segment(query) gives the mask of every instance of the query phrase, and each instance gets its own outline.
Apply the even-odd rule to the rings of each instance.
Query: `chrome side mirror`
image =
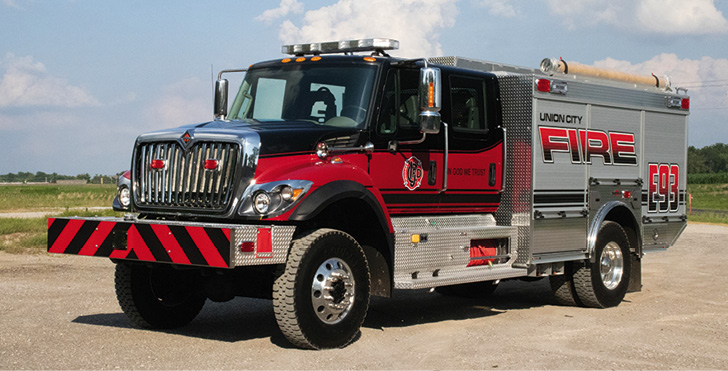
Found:
[[[218,79],[215,84],[214,107],[214,115],[216,119],[224,120],[228,113],[228,79]]]
[[[425,67],[420,70],[420,85],[419,89],[420,105],[420,113],[419,117],[420,125],[420,132],[423,134],[438,134],[440,130],[441,118],[439,111],[441,110],[441,87],[442,85],[440,69],[435,67]]]

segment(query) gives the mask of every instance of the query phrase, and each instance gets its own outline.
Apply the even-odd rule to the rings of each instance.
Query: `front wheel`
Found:
[[[595,254],[595,262],[586,261],[583,265],[574,268],[573,277],[574,289],[579,300],[583,305],[588,307],[603,308],[617,306],[623,299],[629,286],[631,267],[630,247],[628,238],[624,230],[618,223],[607,221],[600,226],[597,236],[594,254]]]
[[[120,263],[116,265],[115,278],[115,288],[118,301],[123,311],[134,323],[144,328],[170,329],[184,326],[194,319],[202,308],[206,300],[206,296],[199,288],[199,277],[191,271],[176,270],[168,267],[158,267],[152,268],[142,265]]]
[[[274,282],[273,301],[275,316],[281,331],[292,344],[301,348],[316,349],[343,347],[353,341],[358,334],[368,309],[370,295],[370,274],[365,255],[360,245],[349,235],[341,231],[329,229],[319,229],[293,242],[284,273]]]

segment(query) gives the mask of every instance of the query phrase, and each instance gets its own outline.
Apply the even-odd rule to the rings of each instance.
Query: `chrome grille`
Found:
[[[240,145],[236,143],[214,142],[196,142],[186,151],[177,141],[163,142],[141,143],[135,151],[135,203],[139,208],[201,209],[207,211],[224,211],[233,198],[235,170],[238,164]],[[206,169],[206,160],[209,166],[217,164],[215,169]],[[152,168],[153,161],[157,169]]]

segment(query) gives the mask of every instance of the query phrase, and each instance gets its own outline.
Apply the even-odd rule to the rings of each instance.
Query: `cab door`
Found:
[[[417,143],[423,137],[419,130],[419,120],[418,93],[420,72],[418,68],[389,69],[386,77],[385,86],[379,101],[380,111],[371,128],[371,140],[375,147],[371,157],[369,172],[384,201],[390,215],[407,214],[428,214],[441,212],[440,205],[442,197],[443,179],[445,170],[443,161],[444,133],[427,135],[421,143]]]

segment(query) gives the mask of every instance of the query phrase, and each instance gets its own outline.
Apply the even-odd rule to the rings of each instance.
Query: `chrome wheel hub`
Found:
[[[313,310],[321,321],[328,324],[335,324],[343,320],[350,311],[354,303],[355,281],[350,268],[343,260],[336,258],[331,258],[322,263],[317,270],[313,278],[311,295]]]
[[[621,282],[624,272],[624,258],[620,246],[615,242],[609,242],[602,251],[600,259],[600,272],[602,281],[607,289],[612,290],[616,288]]]

